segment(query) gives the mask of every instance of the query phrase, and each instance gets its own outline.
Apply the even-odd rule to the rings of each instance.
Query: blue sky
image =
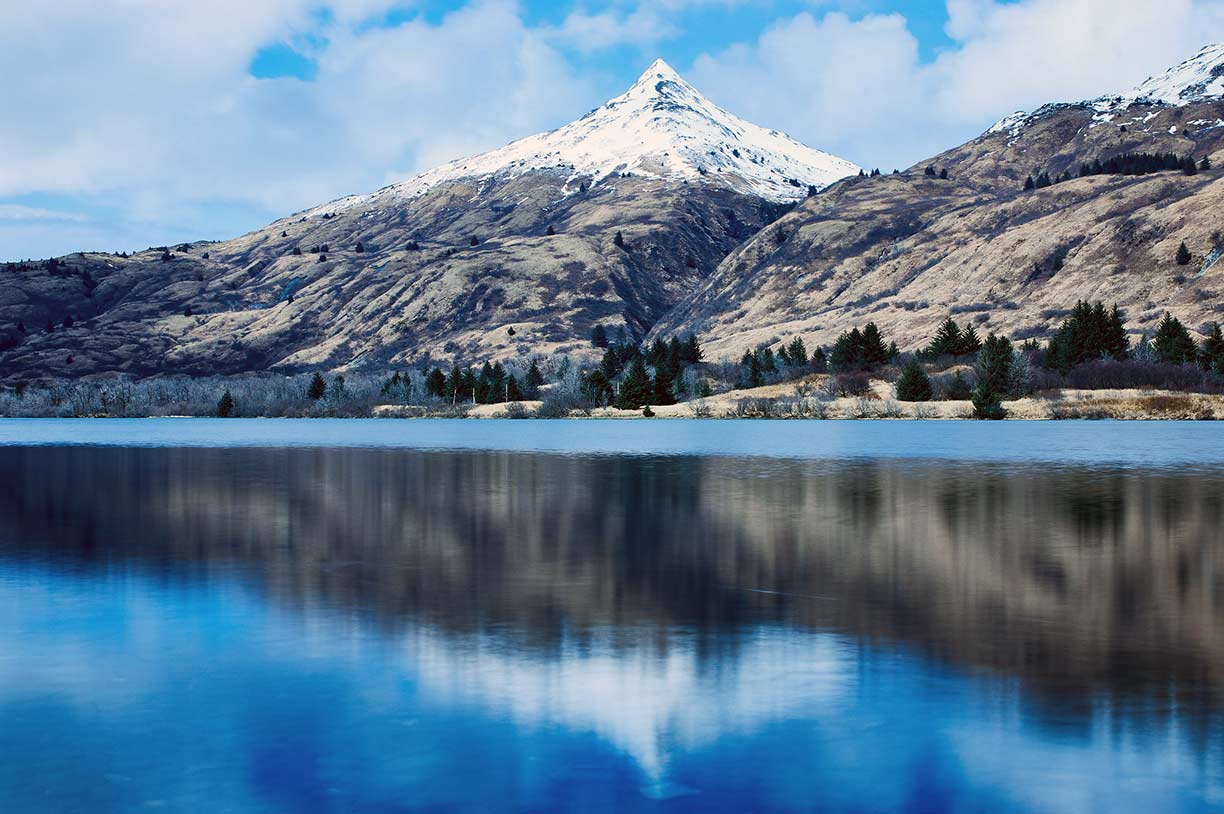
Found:
[[[655,57],[663,57],[714,101],[735,113],[868,167],[905,167],[974,136],[1002,115],[1049,101],[1082,99],[1128,87],[1224,37],[1224,0],[744,0],[522,0],[186,0],[59,0],[54,4],[2,4],[0,17],[0,103],[7,112],[0,131],[0,260],[60,254],[80,249],[118,250],[192,239],[231,237],[304,207],[397,181],[444,161],[564,124],[625,89]]]

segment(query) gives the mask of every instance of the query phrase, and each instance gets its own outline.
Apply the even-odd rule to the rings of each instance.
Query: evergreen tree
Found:
[[[332,401],[339,401],[344,399],[347,395],[346,388],[346,381],[344,375],[340,374],[335,377],[328,388],[328,394]]]
[[[526,399],[533,400],[537,398],[545,382],[544,377],[536,361],[533,359],[530,364],[525,380],[523,392]]]
[[[891,358],[889,350],[885,346],[881,332],[874,322],[868,322],[862,331],[863,361],[868,368],[888,363]]]
[[[818,346],[812,355],[810,363],[813,371],[817,373],[824,373],[828,370],[829,364],[827,356],[823,346]]]
[[[1199,164],[1199,171],[1207,171],[1211,169],[1212,165],[1209,157],[1205,155]]]
[[[1010,379],[1013,352],[1010,341],[1005,337],[990,333],[979,352],[976,368],[979,385],[979,392],[988,392],[1001,396],[1007,393]],[[987,390],[981,389],[984,384]]]
[[[808,363],[808,353],[802,337],[795,337],[787,347],[789,364],[794,367],[805,367]]]
[[[580,391],[585,398],[597,406],[605,406],[612,402],[614,389],[610,380],[604,374],[602,370],[598,368],[583,376],[580,381]]]
[[[651,402],[653,386],[643,360],[639,355],[633,361],[621,385],[617,405],[622,409],[637,409]]]
[[[615,348],[609,348],[604,355],[600,366],[606,378],[610,381],[614,379],[620,374],[623,369],[623,362],[620,354]]]
[[[667,358],[667,348],[663,343],[660,337],[656,339],[647,352],[645,362],[651,366],[656,367],[663,363]]]
[[[999,395],[986,381],[981,381],[972,396],[972,402],[974,417],[980,420],[997,420],[1005,418],[1006,412],[1001,403]]]
[[[835,342],[829,356],[829,365],[833,371],[838,372],[852,371],[864,367],[864,346],[862,333],[857,327],[848,332],[843,332]]]
[[[674,379],[671,371],[666,364],[656,369],[653,385],[653,392],[651,403],[658,405],[669,405],[675,403],[674,388]]]
[[[1078,364],[1102,358],[1125,359],[1129,353],[1129,340],[1126,334],[1121,313],[1116,306],[1108,313],[1101,301],[1092,304],[1080,300],[1049,343],[1045,361],[1045,367],[1067,373]]]
[[[977,353],[981,348],[983,343],[972,324],[970,322],[961,332],[959,342],[957,343],[955,355],[962,356]]]
[[[1156,357],[1159,361],[1170,364],[1183,364],[1196,361],[1199,355],[1197,346],[1187,330],[1179,320],[1166,312],[1157,329],[1153,342],[1153,349]]]
[[[1181,168],[1184,175],[1189,176],[1193,176],[1197,174],[1197,166],[1192,157],[1186,157],[1182,162]]]
[[[73,327],[74,323],[72,316],[70,314],[65,316],[62,324],[64,329],[70,329]]]
[[[327,383],[321,374],[316,372],[311,381],[307,391],[307,396],[312,400],[317,401],[325,395],[327,390]]]
[[[957,370],[947,390],[946,396],[950,400],[961,401],[970,399],[972,396],[972,389],[964,377],[961,371]]]
[[[508,402],[515,402],[524,400],[525,396],[524,392],[519,383],[517,377],[512,374],[507,377],[505,385],[505,400]]]
[[[764,379],[760,363],[760,359],[758,355],[750,351],[746,351],[741,361],[742,377],[743,375],[742,383],[744,388],[755,388],[764,385]]]
[[[777,364],[775,356],[773,352],[768,346],[757,351],[759,355],[760,365],[762,373],[766,375],[777,373]]]
[[[1032,191],[1035,187],[1035,182],[1032,175],[1028,175],[1024,183],[1023,188],[1024,191]]]
[[[434,367],[426,377],[426,390],[429,395],[438,398],[443,398],[446,394],[446,386],[447,384],[445,375],[438,367]]]
[[[461,373],[461,390],[459,398],[464,400],[470,399],[474,405],[476,402],[475,397],[478,380],[477,375],[472,368],[468,368]]]
[[[354,249],[355,253],[364,253],[365,249],[363,243],[359,240],[356,244]]]
[[[946,167],[940,170],[939,175],[940,180],[947,180],[949,177]]]
[[[924,350],[925,355],[934,358],[942,356],[961,355],[961,331],[954,319],[948,317],[939,327],[931,341]]]
[[[1202,346],[1200,357],[1201,366],[1206,370],[1216,371],[1224,366],[1224,335],[1218,322],[1214,322]]]
[[[230,390],[226,389],[219,400],[217,406],[216,413],[219,418],[228,418],[233,416],[235,411],[235,404]]]
[[[682,359],[687,364],[699,364],[703,359],[703,354],[697,336],[693,333],[691,333],[684,339]]]
[[[491,403],[501,403],[507,399],[507,373],[501,362],[495,362],[492,368],[489,381],[490,387],[490,391],[489,395]]]
[[[546,235],[549,236],[555,236],[556,234],[555,228],[551,225],[547,226]]]
[[[465,378],[458,365],[454,364],[450,373],[446,380],[444,395],[452,404],[458,404],[459,401],[466,397]]]
[[[929,177],[933,177],[936,176],[936,172],[933,166],[927,166],[924,171],[925,175]]]
[[[1185,266],[1189,264],[1191,260],[1191,255],[1184,241],[1179,246],[1175,256],[1176,263],[1180,266]]]
[[[614,244],[617,248],[624,249],[626,248],[626,244],[622,232],[618,230],[615,235],[614,240]]]
[[[591,335],[591,341],[594,347],[605,348],[609,347],[609,342],[606,329],[602,324],[597,324],[592,328]]]
[[[932,396],[932,389],[930,379],[921,364],[916,360],[910,362],[904,369],[895,387],[897,398],[902,401],[915,402],[922,402],[929,401]]]

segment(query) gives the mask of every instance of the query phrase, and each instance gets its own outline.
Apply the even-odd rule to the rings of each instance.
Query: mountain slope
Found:
[[[1025,192],[1025,178],[1038,173],[1078,175],[1081,164],[1130,152],[1173,153],[1224,162],[1224,104],[1219,77],[1224,76],[1224,46],[1211,46],[1192,59],[1126,93],[1078,103],[1048,105],[1033,113],[1010,116],[979,137],[898,175],[844,180],[804,204],[730,255],[699,289],[654,328],[657,335],[694,330],[713,354],[735,355],[750,347],[799,334],[810,343],[828,343],[842,331],[873,319],[904,347],[919,347],[947,314],[1014,337],[1047,336],[1079,297],[1099,298],[1123,306],[1132,332],[1150,331],[1166,307],[1195,327],[1221,317],[1224,266],[1216,262],[1224,251],[1219,213],[1224,202],[1224,177],[1215,169],[1188,176],[1176,171],[1140,176],[1092,175]],[[1173,258],[1184,240],[1194,256],[1190,264],[1179,267]],[[932,167],[949,171],[947,180],[926,173]]]
[[[0,362],[10,378],[120,371],[141,375],[165,372],[208,373],[463,361],[581,348],[596,322],[641,338],[738,245],[788,209],[791,202],[858,168],[738,119],[713,105],[662,63],[655,63],[628,92],[567,127],[439,168],[368,196],[353,196],[286,218],[234,240],[142,252],[131,257],[86,253],[32,266],[11,265],[0,270]]]

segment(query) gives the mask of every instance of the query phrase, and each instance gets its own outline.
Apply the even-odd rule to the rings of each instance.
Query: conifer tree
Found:
[[[646,364],[656,367],[663,363],[667,358],[667,349],[660,337],[656,339],[649,349],[646,355]]]
[[[947,390],[946,395],[949,400],[961,401],[970,399],[972,396],[972,389],[964,377],[961,371],[957,370]]]
[[[751,351],[746,351],[741,361],[741,366],[743,378],[743,386],[746,388],[753,388],[760,387],[764,382],[759,356],[755,353]]]
[[[671,372],[665,364],[656,369],[653,385],[653,391],[651,402],[655,405],[669,405],[675,403],[674,388],[674,379]]]
[[[961,331],[957,323],[952,317],[948,317],[940,326],[925,350],[925,354],[930,357],[961,355],[962,351],[962,340]]]
[[[465,381],[463,373],[457,364],[454,364],[451,372],[447,378],[446,382],[444,395],[453,404],[457,404],[461,399],[465,398]]]
[[[699,364],[703,359],[703,354],[696,334],[691,333],[684,339],[682,360],[687,364]]]
[[[961,333],[957,348],[956,355],[968,355],[978,352],[981,348],[983,343],[972,324],[968,323]]]
[[[605,326],[601,324],[597,324],[592,328],[591,335],[591,341],[594,347],[605,348],[609,347],[609,342]]]
[[[811,358],[810,363],[813,371],[817,373],[824,373],[828,370],[829,364],[826,352],[822,346],[817,346]]]
[[[651,402],[653,386],[643,360],[639,355],[632,362],[621,385],[617,402],[617,406],[623,409],[637,409]]]
[[[1035,187],[1035,182],[1032,175],[1027,176],[1023,186],[1023,191],[1032,191]]]
[[[601,369],[597,369],[583,376],[580,382],[580,389],[584,397],[597,406],[604,406],[611,403],[614,390],[611,382]]]
[[[505,389],[505,400],[508,402],[515,402],[524,400],[525,396],[524,392],[518,381],[517,377],[511,374],[506,378]]]
[[[446,394],[446,379],[445,375],[438,367],[434,367],[426,377],[426,390],[428,395],[438,398],[443,398]]]
[[[1187,266],[1191,260],[1191,255],[1184,241],[1179,246],[1175,256],[1176,263],[1180,266]]]
[[[888,363],[891,358],[889,350],[885,345],[882,334],[874,322],[868,322],[862,331],[863,360],[867,367],[872,367]]]
[[[1157,359],[1162,362],[1170,364],[1183,364],[1196,361],[1199,355],[1197,346],[1182,323],[1167,311],[1157,329],[1153,342],[1153,350]]]
[[[614,240],[614,245],[621,249],[625,249],[626,245],[622,232],[618,230],[615,235]]]
[[[1010,341],[1005,337],[990,333],[979,352],[976,368],[980,392],[982,384],[986,385],[988,391],[1001,396],[1007,393],[1011,370],[1012,358],[1012,349]]]
[[[1200,357],[1201,366],[1206,370],[1216,371],[1224,367],[1224,335],[1218,322],[1214,322],[1202,346]]]
[[[932,394],[930,379],[920,363],[916,360],[910,362],[904,369],[895,386],[896,396],[900,401],[917,402],[930,401]]]
[[[1003,407],[998,394],[987,381],[981,381],[973,393],[971,401],[973,407],[974,417],[980,420],[998,420],[1006,417],[1006,411]]]
[[[536,361],[533,358],[526,375],[523,391],[525,398],[533,400],[539,395],[541,389],[545,382],[544,377]]]
[[[217,416],[221,418],[228,418],[233,416],[235,411],[235,404],[230,390],[227,387],[218,401],[216,412]]]
[[[762,373],[766,375],[772,374],[777,372],[777,364],[775,356],[773,352],[768,346],[757,351],[759,358]]]
[[[1212,165],[1209,157],[1205,155],[1199,164],[1199,171],[1207,171],[1211,169]]]
[[[808,363],[808,353],[802,337],[795,337],[787,347],[789,364],[794,367],[805,367]]]
[[[311,381],[307,391],[307,396],[312,400],[317,401],[325,395],[327,390],[327,383],[321,374],[316,372]]]

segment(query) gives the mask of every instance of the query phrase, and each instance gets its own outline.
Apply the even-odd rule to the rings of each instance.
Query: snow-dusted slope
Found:
[[[1087,107],[1097,112],[1099,120],[1110,121],[1111,117],[1124,112],[1136,104],[1178,106],[1210,101],[1224,98],[1224,42],[1206,46],[1196,55],[1163,73],[1148,79],[1133,88],[1118,94],[1109,94],[1073,105]],[[987,133],[1010,131],[1013,136],[1028,123],[1048,112],[1069,106],[1058,103],[1044,106],[1030,114],[1024,111],[1014,113],[994,124]]]
[[[663,61],[658,59],[625,94],[558,130],[521,139],[497,150],[451,162],[370,195],[345,198],[307,213],[316,214],[372,203],[384,196],[414,197],[440,184],[458,180],[520,175],[534,170],[564,171],[578,186],[578,179],[602,180],[622,173],[671,180],[697,180],[776,201],[801,199],[811,186],[821,189],[844,177],[858,173],[860,168],[848,161],[804,145],[782,133],[756,126],[714,105]]]

